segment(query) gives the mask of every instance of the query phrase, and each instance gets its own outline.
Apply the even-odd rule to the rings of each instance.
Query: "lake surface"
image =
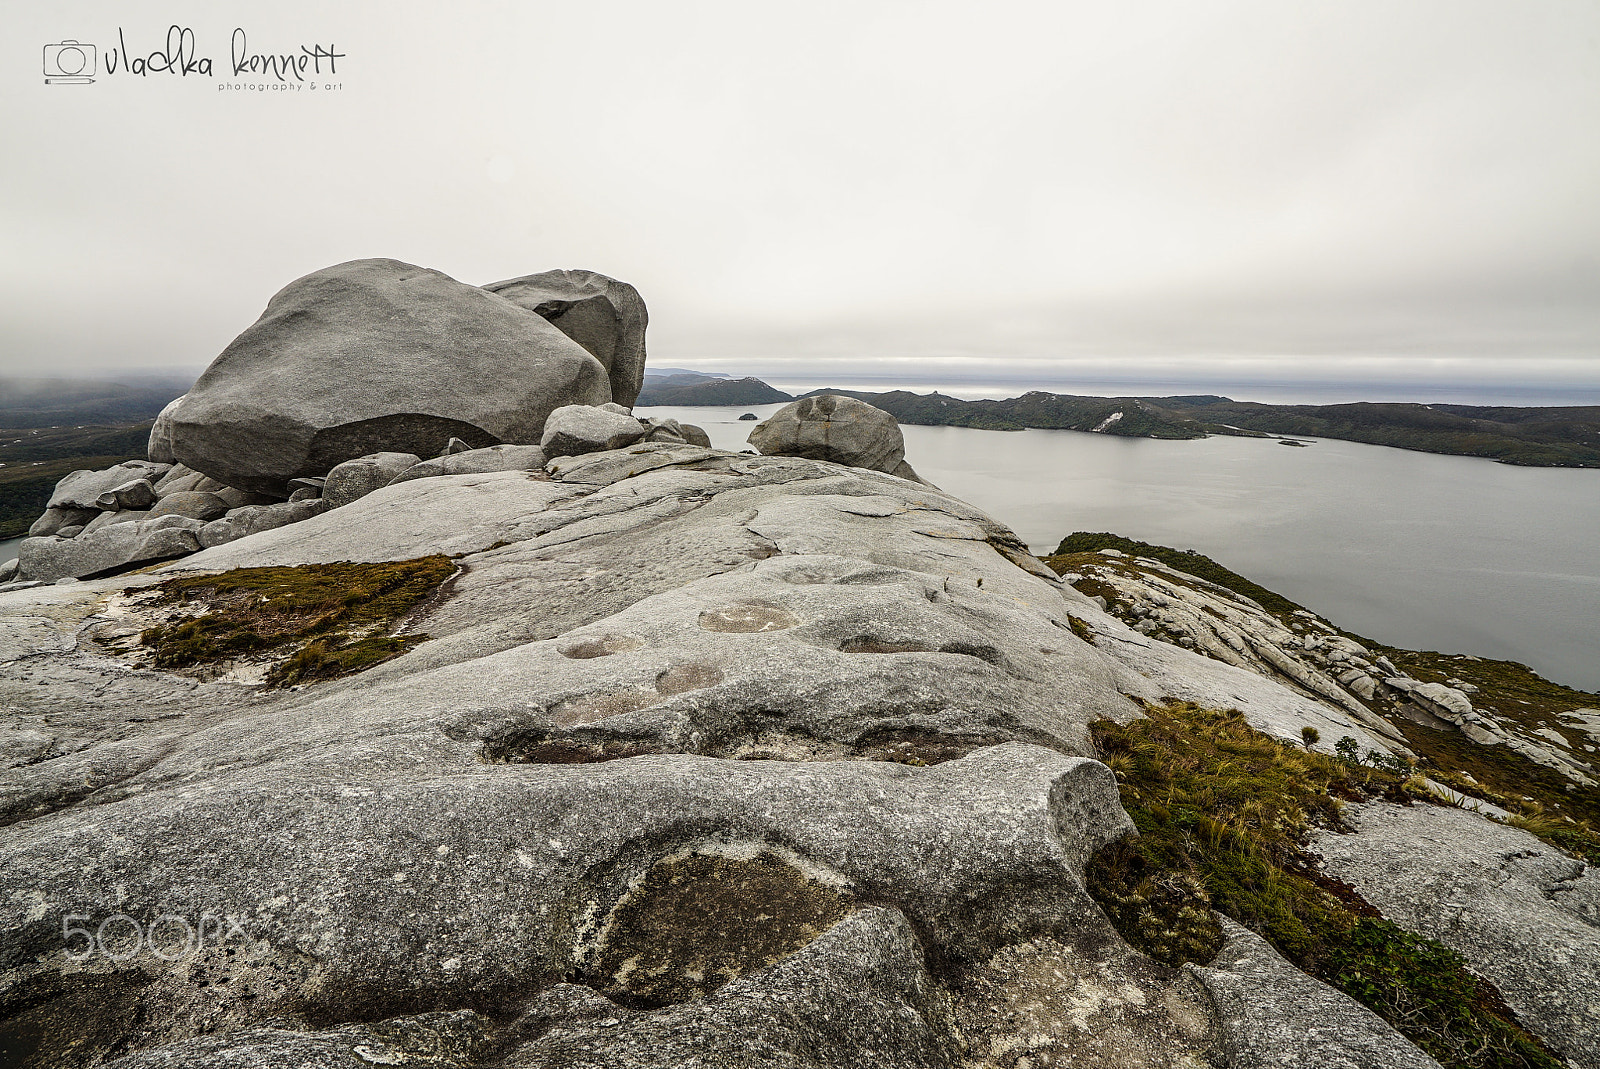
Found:
[[[963,428],[906,426],[907,459],[921,475],[1010,525],[1038,553],[1048,553],[1073,530],[1108,531],[1149,542],[1197,550],[1353,631],[1395,645],[1517,660],[1566,685],[1600,692],[1600,470],[1516,468],[1479,459],[1436,455],[1330,440],[1295,449],[1268,439],[1217,437],[1194,441],[1167,441],[1062,431],[995,432]],[[642,415],[668,416],[703,426],[719,448],[743,449],[751,423],[736,420],[746,410],[764,418],[782,405],[748,407],[641,407]]]

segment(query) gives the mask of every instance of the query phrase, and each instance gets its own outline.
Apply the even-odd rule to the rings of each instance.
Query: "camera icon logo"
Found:
[[[94,45],[80,43],[70,38],[57,43],[43,46],[43,70],[46,84],[92,84],[97,70],[97,51]]]

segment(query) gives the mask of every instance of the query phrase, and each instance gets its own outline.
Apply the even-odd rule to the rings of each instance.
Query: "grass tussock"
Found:
[[[1342,801],[1381,798],[1404,803],[1421,791],[1409,770],[1314,754],[1251,729],[1240,713],[1177,703],[1147,708],[1148,718],[1122,725],[1103,720],[1093,725],[1094,738],[1119,781],[1122,800],[1140,834],[1097,853],[1087,875],[1089,889],[1128,941],[1167,965],[1209,961],[1222,943],[1213,908],[1264,935],[1289,961],[1373,1009],[1445,1066],[1475,1069],[1556,1069],[1558,1062],[1519,1026],[1492,986],[1471,975],[1455,952],[1384,921],[1352,888],[1323,876],[1304,844],[1312,827],[1339,827]]]
[[[156,607],[175,606],[193,613],[142,632],[141,643],[154,649],[156,667],[176,669],[258,654],[288,653],[267,675],[268,685],[281,686],[351,674],[396,656],[428,637],[424,635],[395,636],[388,633],[395,623],[429,596],[455,572],[455,564],[443,555],[396,562],[350,563],[240,569],[212,576],[179,577],[157,586]]]

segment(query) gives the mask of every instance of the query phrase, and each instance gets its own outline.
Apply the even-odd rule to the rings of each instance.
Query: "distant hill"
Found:
[[[1148,399],[1059,395],[1036,391],[1012,399],[964,401],[937,393],[920,395],[904,391],[877,393],[842,390],[817,390],[807,396],[834,392],[855,397],[891,413],[902,423],[917,425],[948,425],[997,430],[1062,429],[1099,432],[1112,435],[1172,439],[1204,438],[1210,429],[1196,419],[1157,407]]]
[[[665,381],[683,383],[705,380],[727,379],[732,376],[721,373],[707,373],[678,368],[646,368],[644,375],[644,382]]]
[[[1276,435],[1301,435],[1341,439],[1429,452],[1491,458],[1510,464],[1533,466],[1600,467],[1600,407],[1495,407],[1446,404],[1378,403],[1285,406],[1238,402],[1223,398],[1155,398],[1175,413],[1214,423]]]
[[[792,401],[794,396],[778,390],[756,378],[724,379],[703,378],[699,380],[679,381],[678,375],[663,379],[647,379],[636,404],[640,406],[663,405],[715,405],[740,406]]]
[[[888,411],[904,424],[963,426],[994,430],[1067,429],[1126,436],[1184,439],[1216,434],[1259,437],[1292,435],[1338,439],[1443,454],[1477,456],[1523,466],[1600,467],[1600,407],[1499,407],[1406,403],[1367,403],[1289,406],[1241,402],[1215,395],[1104,398],[1033,392],[1011,399],[966,401],[933,393],[924,396],[904,391],[877,393],[843,390],[819,390],[812,393],[844,393]]]

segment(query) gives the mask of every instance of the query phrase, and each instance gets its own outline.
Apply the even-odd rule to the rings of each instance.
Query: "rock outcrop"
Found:
[[[1388,917],[1459,952],[1474,972],[1491,980],[1524,1024],[1573,1066],[1600,1067],[1600,872],[1520,831],[1461,810],[1432,806],[1403,807],[1380,803],[1353,807],[1346,815],[1354,833],[1318,836],[1316,846],[1330,875],[1353,885]]]
[[[1527,759],[1555,770],[1580,785],[1592,786],[1596,779],[1592,764],[1573,743],[1554,731],[1533,731],[1514,720],[1476,707],[1466,690],[1440,682],[1425,682],[1402,673],[1387,657],[1374,652],[1308,610],[1274,613],[1244,595],[1149,557],[1133,557],[1110,548],[1063,566],[1065,579],[1091,595],[1140,633],[1256,672],[1343,709],[1402,750],[1405,743],[1393,720],[1399,716],[1435,728],[1452,728],[1478,745],[1504,746]],[[1338,736],[1322,739],[1321,748],[1331,751]]]
[[[288,285],[274,297],[260,319],[225,348],[170,416],[172,453],[181,462],[232,487],[283,497],[290,478],[321,475],[340,462],[380,451],[437,455],[454,436],[476,448],[505,443],[537,443],[549,411],[566,403],[598,404],[611,400],[609,377],[602,363],[541,316],[505,298],[433,271],[392,260],[361,260],[316,271]]]
[[[629,408],[634,405],[643,385],[646,358],[645,337],[649,319],[645,303],[632,285],[589,270],[554,270],[489,284],[482,287],[545,318],[599,361],[607,371],[612,401]]]
[[[916,480],[915,473],[905,461],[903,434],[893,416],[862,401],[844,395],[827,394],[802,398],[784,407],[751,430],[747,440],[763,455],[797,456],[877,470]]]

